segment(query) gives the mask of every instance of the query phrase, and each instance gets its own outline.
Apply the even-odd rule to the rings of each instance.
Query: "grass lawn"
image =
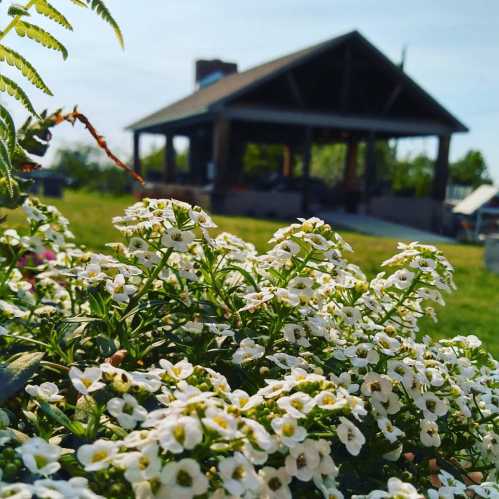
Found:
[[[440,337],[452,336],[460,334],[476,334],[486,343],[495,356],[499,358],[499,277],[486,271],[483,264],[483,248],[474,246],[456,245],[440,245],[442,249],[456,269],[456,280],[459,290],[447,299],[448,306],[440,311],[438,325],[426,322],[423,328],[424,332]],[[59,208],[72,224],[72,229],[79,240],[90,248],[102,251],[106,242],[119,240],[119,233],[112,227],[111,218],[123,212],[124,208],[133,202],[132,196],[111,197],[80,192],[76,193],[67,191],[64,200],[45,200]],[[355,248],[351,260],[356,263],[371,277],[378,272],[380,263],[395,252],[397,241],[373,237],[345,231],[338,231]],[[215,219],[221,230],[228,231],[254,243],[262,251],[267,248],[267,242],[273,232],[286,223],[242,217],[217,216]],[[18,210],[6,213],[11,224],[17,225],[23,222],[23,214]]]

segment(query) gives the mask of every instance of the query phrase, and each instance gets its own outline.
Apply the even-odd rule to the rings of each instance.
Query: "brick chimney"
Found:
[[[200,88],[206,87],[231,74],[237,73],[238,69],[237,64],[223,61],[219,59],[214,59],[212,60],[197,60],[195,64],[195,82],[197,87]]]

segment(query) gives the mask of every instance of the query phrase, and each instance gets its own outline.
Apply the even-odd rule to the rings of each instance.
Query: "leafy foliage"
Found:
[[[22,182],[13,178],[14,172],[31,170],[40,166],[37,161],[31,158],[31,154],[42,156],[46,152],[51,135],[48,130],[56,124],[57,112],[50,116],[45,113],[38,114],[30,99],[19,83],[4,75],[0,70],[0,92],[8,94],[20,103],[28,112],[40,121],[28,120],[17,133],[11,116],[5,107],[0,106],[0,187],[6,188],[11,197],[7,201],[2,190],[0,194],[0,205],[14,207],[24,198],[22,191]],[[15,33],[22,38],[28,38],[44,47],[60,53],[65,60],[68,56],[67,48],[53,35],[39,26],[32,14],[38,14],[69,30],[73,31],[73,26],[63,13],[51,4],[49,0],[30,0],[25,5],[13,4],[8,8],[8,15],[12,18],[5,28],[0,31],[0,62],[17,69],[21,76],[47,95],[53,94],[36,68],[21,54],[5,45],[4,40],[9,33]],[[121,46],[125,44],[119,27],[103,0],[69,0],[75,5],[93,10],[98,16],[111,26]],[[31,23],[24,20],[29,16]],[[15,196],[16,191],[20,196]]]

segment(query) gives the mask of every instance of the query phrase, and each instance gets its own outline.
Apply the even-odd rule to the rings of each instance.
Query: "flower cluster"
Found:
[[[113,220],[124,241],[110,244],[107,254],[92,253],[73,244],[63,216],[31,199],[26,205],[30,228],[24,236],[7,228],[0,238],[7,265],[0,272],[0,358],[13,363],[20,352],[44,354],[43,360],[15,375],[30,381],[6,394],[5,410],[0,413],[0,497],[239,498],[420,498],[499,497],[499,366],[474,335],[436,341],[423,335],[421,318],[436,320],[436,307],[444,304],[444,294],[454,290],[453,268],[437,248],[416,243],[399,245],[399,253],[382,264],[383,271],[370,280],[345,257],[353,249],[326,224],[317,218],[303,219],[273,235],[270,251],[259,255],[253,246],[227,233],[212,235],[215,223],[203,210],[178,201],[144,199]],[[53,250],[55,258],[33,258],[24,264],[27,256]]]

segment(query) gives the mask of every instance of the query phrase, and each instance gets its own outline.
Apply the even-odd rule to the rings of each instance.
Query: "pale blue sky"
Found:
[[[420,0],[416,1],[374,0],[203,0],[108,0],[108,4],[122,27],[126,41],[126,50],[121,51],[106,26],[93,16],[61,0],[52,0],[75,22],[75,33],[67,33],[57,27],[52,29],[69,48],[70,58],[65,62],[60,61],[57,54],[38,47],[28,40],[16,40],[15,35],[4,41],[24,53],[39,68],[56,95],[50,99],[25,85],[38,108],[65,106],[69,108],[76,103],[95,123],[115,149],[126,155],[131,151],[131,136],[123,129],[129,123],[190,92],[193,88],[193,63],[196,58],[218,57],[238,62],[242,69],[356,28],[394,61],[399,61],[403,45],[408,45],[407,72],[472,130],[469,134],[455,135],[451,152],[453,159],[472,147],[482,149],[495,179],[499,181],[499,0]],[[55,145],[88,140],[83,130],[64,126],[56,134]],[[411,141],[403,145],[402,152],[426,150],[434,155],[435,144],[432,139]]]

